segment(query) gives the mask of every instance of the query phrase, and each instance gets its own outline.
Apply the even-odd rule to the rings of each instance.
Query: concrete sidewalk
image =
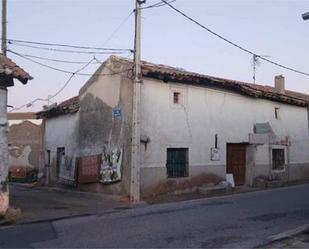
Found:
[[[120,196],[115,196],[98,193],[81,192],[56,188],[36,187],[32,187],[31,185],[15,184],[10,185],[11,204],[10,205],[17,208],[20,208],[22,212],[22,216],[17,220],[17,224],[29,223],[60,219],[68,217],[79,216],[83,216],[101,213],[114,208],[126,208],[129,204],[125,199]]]

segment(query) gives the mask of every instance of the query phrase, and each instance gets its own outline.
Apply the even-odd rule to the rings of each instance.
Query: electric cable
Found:
[[[255,53],[233,42],[219,34],[209,28],[208,28],[199,22],[189,16],[172,5],[167,1],[165,0],[160,0],[172,9],[189,20],[202,28],[212,34],[224,41],[237,48],[243,51],[252,55],[255,55],[256,57],[269,63],[285,69],[293,72],[301,74],[307,76],[309,76],[309,73],[305,72],[286,66],[279,63],[266,58]]]

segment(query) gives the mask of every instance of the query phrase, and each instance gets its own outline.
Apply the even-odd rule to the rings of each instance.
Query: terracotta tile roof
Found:
[[[243,82],[206,75],[187,71],[183,69],[159,64],[155,64],[144,61],[142,63],[142,70],[143,76],[160,80],[167,82],[169,81],[200,86],[205,86],[213,88],[226,90],[238,93],[244,95],[257,98],[267,99],[275,101],[300,106],[309,106],[309,95],[306,94],[288,90],[283,94],[276,92],[275,88],[267,85],[261,85]],[[48,117],[52,117],[67,114],[75,113],[80,109],[79,101],[79,97],[75,96],[57,105],[53,105],[37,113],[36,112],[37,118]],[[111,62],[116,62],[126,64],[132,68],[132,60],[116,56],[111,56],[110,58]]]
[[[4,74],[8,76],[10,76],[17,79],[24,84],[26,84],[28,80],[29,80],[33,79],[28,73],[21,68],[15,63],[13,61],[2,54],[0,54],[0,74]]]
[[[80,97],[76,96],[74,97],[73,97],[64,101],[58,105],[56,104],[54,104],[48,107],[44,107],[44,109],[36,114],[37,118],[41,118],[46,117],[48,118],[58,116],[65,114],[71,114],[76,113],[79,109],[80,107],[79,102],[79,98]]]
[[[157,79],[161,80],[165,82],[171,81],[172,82],[177,82],[185,84],[189,84],[212,87],[232,91],[241,94],[253,97],[267,99],[275,101],[301,106],[308,106],[309,100],[309,95],[292,91],[286,90],[284,94],[277,93],[274,87],[243,82],[211,76],[187,71],[183,69],[164,65],[160,64],[155,64],[144,61],[142,63],[142,72],[144,77],[148,77]],[[112,56],[110,61],[116,61],[121,63],[132,64],[132,60],[116,56]]]

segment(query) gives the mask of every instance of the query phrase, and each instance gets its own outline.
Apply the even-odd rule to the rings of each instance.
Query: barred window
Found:
[[[175,104],[179,104],[180,102],[180,97],[181,93],[179,92],[173,92],[173,103]]]
[[[186,148],[168,148],[167,151],[167,161],[166,165],[167,169],[167,174],[168,178],[187,177],[188,177],[188,149]]]
[[[279,149],[275,148],[277,149],[272,149],[272,169],[275,170],[282,170],[284,169],[285,161],[285,150],[283,149]]]

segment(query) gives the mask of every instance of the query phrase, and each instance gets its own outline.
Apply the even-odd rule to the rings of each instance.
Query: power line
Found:
[[[26,57],[38,59],[48,61],[63,63],[74,64],[84,64],[88,62],[82,61],[78,61],[64,60],[56,59],[45,57],[33,55],[21,53],[18,53],[21,55]],[[99,62],[97,61],[94,63],[98,64]]]
[[[286,66],[283,65],[279,63],[266,58],[255,53],[231,41],[219,34],[208,28],[199,22],[189,16],[172,5],[167,1],[165,0],[160,0],[172,9],[189,20],[207,31],[212,34],[223,40],[231,45],[235,47],[260,59],[277,66],[293,72],[301,74],[307,76],[309,76],[309,73],[305,72]]]
[[[19,107],[15,108],[9,111],[11,112],[19,110],[25,107],[32,106],[35,102],[40,101],[48,101],[54,98],[62,92],[67,86],[70,83],[74,76],[91,64],[92,61],[94,61],[94,58],[93,58],[82,67],[71,74],[67,81],[65,83],[56,93],[52,95],[47,98],[37,98],[28,103],[25,104]]]
[[[32,62],[39,65],[47,68],[50,69],[60,72],[70,74],[74,73],[75,75],[88,76],[110,75],[114,75],[112,74],[98,74],[82,73],[69,71],[54,67],[37,61],[22,55],[22,54],[16,52],[9,49],[7,51],[20,57],[24,59]],[[119,74],[130,70],[124,70],[126,71],[118,72]]]
[[[112,51],[131,51],[131,49],[115,48],[94,47],[88,46],[82,46],[65,44],[53,43],[41,42],[29,41],[25,40],[7,39],[8,43],[11,44],[17,43],[30,44],[45,46],[49,46],[64,47],[79,49],[99,50]]]
[[[140,8],[143,9],[148,9],[152,8],[161,7],[165,5],[165,3],[159,2],[155,3],[155,4]],[[168,3],[172,3],[176,1],[177,0],[170,0],[172,1],[168,1]]]
[[[74,77],[74,76],[79,75],[84,75],[86,74],[81,74],[80,72],[90,65],[93,61],[97,61],[97,59],[95,58],[93,58],[82,67],[74,72],[71,72],[71,74],[68,79],[64,84],[56,93],[52,95],[47,98],[37,98],[23,105],[16,108],[14,108],[8,112],[10,112],[17,111],[25,107],[30,107],[35,103],[39,101],[44,102],[50,101],[52,99],[59,95],[69,84]],[[109,73],[103,74],[88,74],[90,75],[97,76],[101,76],[116,75],[131,71],[133,69],[131,68],[127,69],[122,71]]]
[[[129,52],[131,52],[134,50],[129,50],[113,51],[115,50],[109,51],[90,51],[74,50],[62,49],[47,47],[42,47],[33,45],[23,44],[17,44],[13,43],[10,45],[17,46],[26,47],[31,48],[43,50],[46,50],[56,52],[74,53],[83,54],[125,54]]]
[[[105,41],[103,44],[104,47],[115,35],[120,29],[128,20],[134,13],[134,10],[129,13],[129,14],[117,27]]]
[[[63,86],[63,87],[59,89],[56,93],[49,97],[48,100],[55,98],[55,97],[63,91],[70,82],[73,77],[80,72],[90,65],[95,59],[94,58],[92,59],[81,68],[77,70],[73,73],[71,75],[68,80]]]

